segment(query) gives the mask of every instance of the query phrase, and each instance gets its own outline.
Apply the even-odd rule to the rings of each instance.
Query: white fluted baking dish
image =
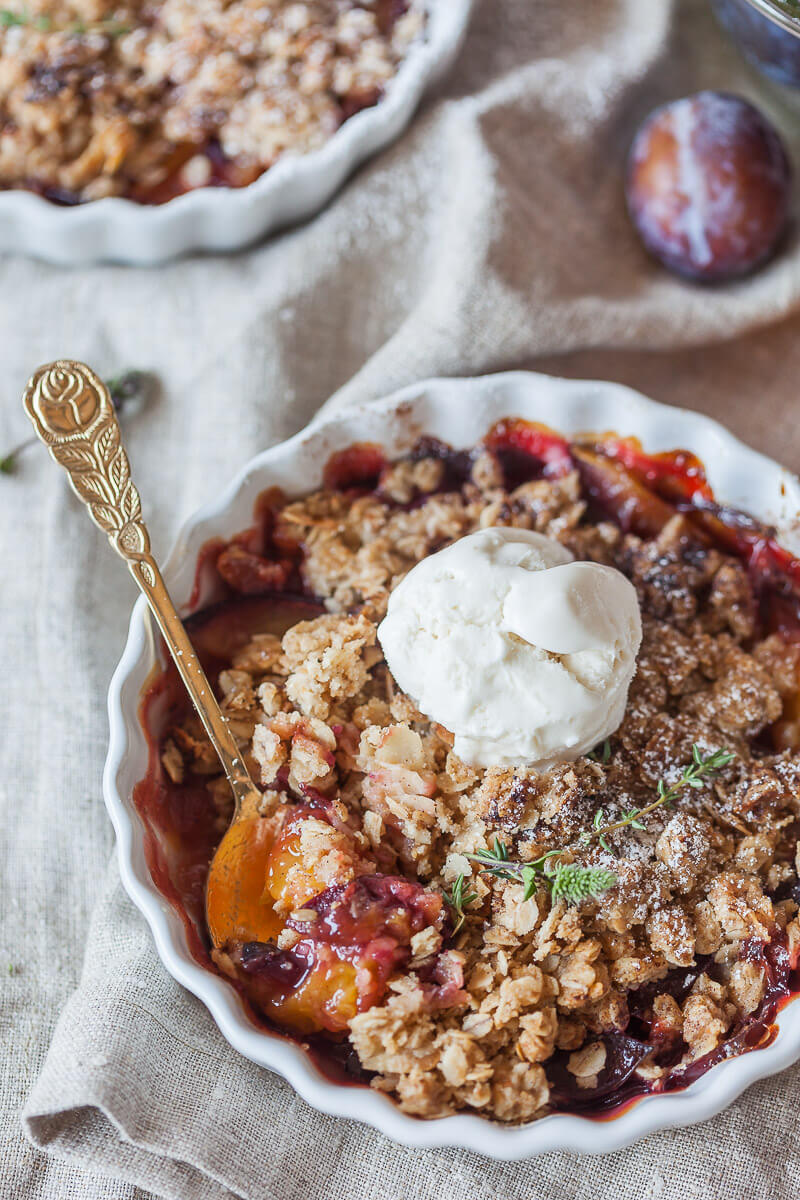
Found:
[[[412,47],[377,105],[355,114],[318,150],[296,157],[285,156],[250,185],[240,188],[201,187],[160,205],[146,206],[125,198],[104,198],[72,207],[59,206],[25,189],[0,191],[0,251],[22,252],[56,264],[73,266],[106,260],[135,265],[155,265],[192,251],[226,251],[240,248],[271,232],[312,215],[324,206],[356,167],[396,138],[408,124],[425,90],[449,68],[458,52],[467,27],[473,0],[430,0],[425,36]]]
[[[104,797],[116,831],[123,884],[151,927],[159,955],[172,976],[204,1002],[230,1045],[253,1061],[284,1076],[308,1103],[327,1113],[362,1121],[401,1143],[416,1147],[459,1146],[501,1159],[519,1159],[555,1149],[597,1153],[613,1151],[653,1131],[702,1121],[724,1110],[750,1083],[780,1071],[800,1057],[800,999],[789,1002],[778,1015],[779,1033],[772,1044],[718,1064],[682,1092],[643,1097],[602,1120],[573,1115],[551,1115],[523,1127],[503,1127],[477,1115],[458,1115],[426,1121],[403,1114],[387,1096],[362,1086],[336,1084],[322,1074],[302,1048],[289,1039],[258,1029],[249,1019],[231,984],[197,964],[189,951],[181,919],[156,889],[145,862],[143,827],[131,799],[134,786],[146,774],[149,749],[137,715],[142,691],[156,662],[156,649],[143,598],[134,606],[126,648],[111,684],[109,698],[110,744],[104,776]],[[800,482],[783,468],[739,442],[719,424],[693,412],[660,405],[622,386],[600,382],[574,382],[524,372],[469,379],[439,379],[416,384],[382,401],[314,422],[307,430],[253,458],[224,491],[187,521],[163,571],[175,601],[185,604],[191,594],[197,556],[204,543],[214,536],[227,537],[249,525],[257,494],[275,484],[294,496],[319,486],[327,455],[356,441],[377,441],[393,455],[408,449],[423,432],[461,447],[473,446],[500,416],[518,416],[547,423],[564,434],[611,429],[640,437],[647,452],[681,447],[695,451],[705,463],[717,498],[777,525],[783,543],[791,546],[800,510]]]

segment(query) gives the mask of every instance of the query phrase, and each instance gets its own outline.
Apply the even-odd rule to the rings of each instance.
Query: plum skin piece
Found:
[[[769,121],[750,103],[735,95],[706,91],[665,105],[650,114],[635,136],[629,155],[626,189],[629,214],[645,248],[667,268],[689,279],[710,282],[729,280],[753,271],[773,254],[789,221],[791,169],[781,138]]]

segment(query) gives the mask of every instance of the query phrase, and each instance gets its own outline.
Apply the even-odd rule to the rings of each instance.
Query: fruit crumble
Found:
[[[183,192],[205,185],[245,186],[285,155],[302,154],[321,147],[350,115],[377,103],[425,24],[425,0],[121,0],[10,0],[0,11],[0,188],[28,188],[60,203],[76,203],[109,196],[125,196],[146,203],[161,203]]]
[[[263,797],[228,853],[227,876],[204,897],[208,863],[232,815],[230,788],[170,665],[151,684],[142,705],[152,749],[150,773],[135,791],[154,878],[185,917],[196,957],[230,977],[258,1018],[324,1051],[342,1074],[390,1094],[407,1113],[432,1118],[463,1110],[518,1124],[558,1110],[597,1113],[638,1095],[679,1089],[720,1060],[770,1042],[777,1008],[798,988],[800,775],[800,566],[759,522],[716,503],[699,460],[685,452],[648,457],[633,439],[587,436],[570,442],[537,425],[506,419],[470,452],[424,438],[401,461],[389,462],[378,445],[359,445],[331,457],[322,488],[299,500],[265,492],[251,530],[205,549],[197,578],[214,601],[190,620],[190,630]],[[493,525],[544,532],[580,559],[615,566],[635,584],[644,634],[624,719],[607,742],[581,758],[540,772],[528,767],[472,767],[454,755],[452,733],[425,718],[391,678],[375,634],[391,592],[415,563],[472,531]]]

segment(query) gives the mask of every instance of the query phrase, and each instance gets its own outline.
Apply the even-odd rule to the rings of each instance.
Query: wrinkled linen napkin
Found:
[[[106,267],[69,272],[12,258],[0,262],[0,320],[4,333],[0,444],[8,446],[25,432],[17,397],[32,367],[61,353],[86,358],[104,373],[126,366],[153,367],[164,381],[161,397],[127,423],[127,439],[157,553],[164,553],[183,517],[220,488],[248,456],[301,427],[321,406],[374,398],[423,376],[523,366],[624,380],[663,400],[709,411],[760,448],[800,468],[796,389],[800,368],[800,246],[793,236],[781,257],[754,279],[716,291],[678,283],[645,259],[628,226],[621,197],[621,163],[634,126],[656,102],[705,86],[740,91],[759,100],[785,130],[796,162],[800,161],[800,119],[744,66],[714,25],[705,0],[482,0],[460,62],[402,140],[359,174],[317,220],[250,252],[222,258],[194,258],[152,272]],[[123,640],[134,588],[100,535],[93,533],[61,475],[38,448],[24,455],[16,478],[0,477],[3,671],[0,805],[5,833],[0,871],[2,947],[0,1195],[16,1199],[174,1200],[426,1200],[539,1200],[794,1200],[798,1190],[800,1069],[755,1086],[723,1115],[695,1129],[665,1132],[612,1157],[587,1160],[554,1153],[527,1163],[497,1164],[465,1151],[411,1152],[368,1130],[312,1111],[283,1081],[240,1057],[225,1043],[203,1007],[165,974],[141,917],[121,890],[99,784],[107,736],[104,695]]]

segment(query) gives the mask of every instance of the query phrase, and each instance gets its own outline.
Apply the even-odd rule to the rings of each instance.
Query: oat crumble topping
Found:
[[[291,878],[275,907],[287,915],[275,945],[288,955],[323,913],[314,896],[388,874],[413,882],[427,900],[438,899],[462,876],[472,896],[457,934],[442,904],[426,908],[380,990],[340,1025],[374,1087],[391,1094],[408,1113],[432,1118],[467,1109],[507,1122],[526,1122],[561,1104],[604,1094],[604,1080],[621,1080],[619,1058],[646,1011],[648,1026],[628,1077],[654,1088],[717,1050],[764,1001],[770,978],[755,949],[780,942],[795,963],[800,945],[797,874],[800,855],[800,758],[790,726],[800,678],[800,644],[763,627],[753,575],[740,558],[703,539],[684,516],[672,515],[652,537],[624,531],[593,504],[578,470],[506,484],[502,455],[484,446],[455,481],[438,451],[383,467],[377,487],[352,490],[328,487],[300,500],[273,504],[269,537],[285,554],[296,548],[303,585],[327,610],[278,636],[259,634],[244,644],[218,679],[224,705],[264,793],[264,817],[278,836],[295,820]],[[607,762],[584,758],[549,770],[473,768],[454,757],[449,732],[428,722],[392,681],[374,634],[390,592],[415,562],[472,530],[494,524],[518,525],[556,537],[578,557],[613,564],[634,580],[642,607],[644,638],[623,724],[613,736]],[[569,906],[541,889],[525,900],[522,885],[482,873],[471,856],[498,836],[525,862],[557,847],[577,861],[613,870],[619,883],[599,898]],[[723,746],[735,756],[717,776],[643,819],[644,829],[627,827],[610,834],[606,847],[578,843],[600,805],[609,821],[652,800],[659,780],[675,783],[697,744],[705,752]],[[191,771],[215,785],[225,823],[225,789],[192,717],[169,731],[162,744],[164,769],[175,783]],[[219,967],[234,975],[245,960],[237,945],[216,956]]]

